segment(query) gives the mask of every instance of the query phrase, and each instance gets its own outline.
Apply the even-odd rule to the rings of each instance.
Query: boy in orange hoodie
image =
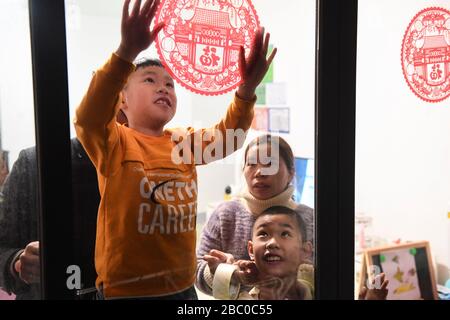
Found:
[[[164,25],[160,24],[149,30],[160,0],[146,0],[141,9],[141,0],[136,0],[133,9],[129,14],[130,0],[126,0],[123,9],[120,46],[101,69],[96,72],[86,94],[76,112],[75,126],[78,137],[96,168],[101,196],[98,215],[95,262],[98,275],[96,285],[103,297],[108,299],[135,298],[196,299],[194,286],[196,266],[195,245],[196,240],[197,180],[195,165],[208,163],[206,159],[199,161],[181,161],[172,155],[177,153],[180,135],[189,142],[188,156],[183,148],[183,160],[192,159],[198,141],[191,142],[195,136],[200,136],[200,147],[203,151],[211,141],[204,141],[203,137],[232,130],[248,131],[253,117],[253,107],[256,100],[255,89],[261,81],[275,55],[275,49],[267,59],[269,33],[265,37],[263,28],[257,31],[249,57],[245,58],[243,47],[240,52],[239,63],[242,81],[224,118],[212,128],[197,130],[190,128],[181,130],[164,128],[176,113],[177,99],[173,80],[158,60],[149,60],[136,66],[132,63],[140,52],[148,48]],[[128,119],[127,126],[116,123],[116,116],[120,109]],[[237,148],[233,142],[232,151]]]

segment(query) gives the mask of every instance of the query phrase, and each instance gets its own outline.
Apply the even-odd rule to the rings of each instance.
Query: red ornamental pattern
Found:
[[[432,7],[420,11],[411,21],[404,35],[402,46],[401,59],[404,77],[412,91],[420,98],[428,102],[438,102],[447,98],[450,94],[450,11],[444,8]]]
[[[239,49],[243,46],[247,56],[250,51],[250,47],[259,24],[258,16],[250,0],[162,0],[156,14],[155,23],[165,22],[165,26],[156,39],[156,46],[160,59],[167,68],[172,77],[185,87],[193,92],[206,95],[219,95],[230,91],[237,87],[241,81],[239,66]]]

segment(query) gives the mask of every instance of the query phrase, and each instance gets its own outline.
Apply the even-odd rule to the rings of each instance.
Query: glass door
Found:
[[[367,274],[385,273],[390,282],[387,299],[438,299],[438,287],[448,285],[450,261],[449,219],[450,169],[449,165],[450,151],[448,120],[450,116],[450,6],[448,1],[426,1],[417,0],[408,2],[376,1],[363,1],[359,3],[358,20],[358,53],[357,76],[355,180],[355,213],[356,293],[367,280]]]
[[[41,292],[40,261],[42,250],[42,244],[40,240],[39,217],[39,191],[37,159],[35,132],[35,121],[33,87],[33,77],[29,19],[29,9],[27,0],[16,1],[12,0],[1,1],[0,8],[0,37],[9,45],[0,51],[0,69],[3,76],[0,80],[0,232],[0,299],[41,299]]]

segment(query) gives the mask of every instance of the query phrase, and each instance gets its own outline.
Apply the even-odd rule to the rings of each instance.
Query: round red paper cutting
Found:
[[[160,31],[156,40],[156,46],[160,59],[174,79],[182,85],[195,93],[206,95],[219,95],[230,91],[237,87],[241,81],[239,66],[239,50],[242,45],[248,56],[252,42],[259,25],[259,20],[256,12],[250,0],[162,0],[156,14],[155,25],[161,22],[165,22],[165,27]]]
[[[447,98],[450,94],[450,11],[444,8],[432,7],[420,11],[411,21],[404,35],[401,54],[403,74],[411,90],[421,99],[428,102],[438,102]]]

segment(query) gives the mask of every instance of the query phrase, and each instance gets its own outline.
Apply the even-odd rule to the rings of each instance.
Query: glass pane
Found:
[[[415,0],[404,2],[380,0],[359,2],[357,82],[355,214],[356,222],[355,243],[358,276],[356,280],[358,290],[362,261],[374,273],[384,272],[390,281],[387,299],[436,299],[438,285],[449,285],[450,249],[449,231],[450,169],[449,164],[450,150],[449,136],[450,98],[450,9],[448,1],[433,1]]]
[[[97,246],[103,246],[96,262],[99,277],[97,287],[102,284],[106,297],[157,296],[173,293],[192,286],[196,276],[195,291],[200,299],[212,299],[211,283],[206,283],[205,275],[206,261],[202,258],[214,248],[233,255],[234,259],[251,260],[247,247],[256,214],[273,205],[292,206],[304,219],[305,233],[302,239],[310,241],[295,251],[293,264],[313,261],[313,254],[314,148],[315,0],[298,2],[283,0],[274,7],[273,1],[259,0],[253,2],[261,23],[271,35],[270,48],[277,47],[279,51],[266,77],[256,91],[258,98],[255,108],[255,117],[241,149],[225,159],[208,164],[196,166],[197,179],[178,181],[173,171],[184,172],[171,161],[160,163],[157,172],[150,160],[155,153],[143,156],[137,154],[148,147],[141,144],[122,158],[117,174],[127,165],[139,167],[143,163],[144,177],[124,191],[124,197],[134,197],[131,193],[136,191],[141,193],[140,207],[135,210],[123,200],[115,202],[109,209],[105,208],[108,186],[99,187],[103,195],[97,231],[101,234],[111,227],[105,219],[103,210],[111,210],[109,218],[126,211],[131,220],[121,221],[131,228],[128,232],[135,241],[133,247],[150,246],[158,255],[137,252],[127,254],[138,266],[129,266],[121,274],[109,275],[110,270],[103,262],[108,260],[108,249],[114,239],[97,238]],[[70,106],[73,119],[93,77],[93,73],[101,67],[120,44],[120,24],[123,0],[110,1],[66,0],[67,34]],[[225,115],[227,107],[234,98],[234,92],[212,97],[194,94],[176,82],[177,112],[166,128],[189,127],[196,129],[212,127]],[[281,168],[264,183],[260,182],[256,188],[249,190],[245,179],[244,152],[248,144],[257,137],[267,133],[284,138],[292,150],[292,157],[276,145],[282,160],[277,159],[276,164],[282,163]],[[92,239],[94,233],[95,199],[98,187],[88,178],[79,191],[92,198],[92,204],[83,209],[89,222],[84,239]],[[88,261],[93,255],[93,242],[86,240],[83,245],[86,249],[81,268],[82,274],[95,274]],[[86,139],[83,143],[99,172],[103,159]],[[307,264],[300,273],[304,281],[300,283],[301,288],[314,284],[313,271]],[[167,203],[160,213],[149,197],[160,182],[167,182],[160,193],[155,190],[154,197]],[[154,44],[148,49],[138,57],[158,58],[157,51]],[[125,244],[116,250],[118,268],[125,268],[121,250],[125,250]],[[84,282],[83,290],[96,289],[90,277]],[[229,1],[231,13],[246,1]],[[218,216],[236,217],[240,219],[222,223]],[[288,275],[296,278],[299,269],[297,265]],[[219,236],[213,232],[225,227],[227,233]],[[198,1],[178,1],[180,8],[186,5]],[[184,238],[181,252],[174,244]],[[174,177],[175,182],[163,180],[162,175]],[[116,229],[118,238],[124,237],[125,231]],[[159,267],[146,268],[150,261]],[[88,159],[80,148],[80,158]],[[104,166],[115,165],[110,161],[105,161]],[[182,17],[190,17],[187,8]],[[76,137],[75,128],[72,128],[72,138]],[[187,270],[177,274],[176,268]],[[130,179],[122,177],[119,184]],[[285,158],[291,171],[285,168]],[[296,30],[294,38],[289,30]],[[310,207],[298,207],[299,203]],[[176,204],[169,203],[174,197]],[[297,234],[301,231],[294,225]],[[123,144],[118,149],[128,147]],[[278,262],[269,262],[273,266]],[[99,113],[92,113],[93,118]]]
[[[40,299],[40,288],[39,281],[40,275],[38,229],[37,177],[35,141],[34,110],[32,72],[28,7],[28,0],[8,0],[0,2],[0,36],[8,45],[7,50],[0,50],[0,69],[3,75],[9,75],[0,79],[0,179],[1,189],[0,212],[0,299]]]

